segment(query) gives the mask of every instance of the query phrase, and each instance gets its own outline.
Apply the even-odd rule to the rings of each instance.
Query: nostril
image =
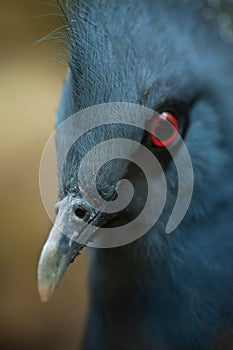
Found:
[[[77,217],[81,219],[83,219],[87,213],[87,210],[86,209],[82,207],[78,207],[74,212]]]

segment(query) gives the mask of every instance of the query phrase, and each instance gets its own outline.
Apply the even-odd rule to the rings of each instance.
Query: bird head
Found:
[[[67,42],[70,51],[69,70],[63,89],[57,120],[57,134],[56,141],[58,164],[59,200],[56,206],[56,219],[41,255],[38,272],[39,288],[42,300],[47,300],[59,282],[67,267],[101,227],[105,228],[122,225],[136,217],[143,208],[148,191],[143,171],[131,161],[138,152],[139,145],[145,146],[159,161],[162,171],[166,174],[168,193],[164,216],[159,224],[160,234],[164,229],[169,209],[174,204],[177,192],[176,170],[167,146],[171,146],[174,155],[180,156],[180,144],[176,140],[176,130],[185,141],[193,162],[195,181],[194,193],[187,221],[190,216],[200,219],[203,212],[208,209],[208,199],[218,195],[215,191],[216,186],[223,186],[219,182],[219,175],[226,172],[227,157],[224,151],[228,146],[229,133],[232,128],[224,121],[233,106],[229,93],[232,89],[232,81],[228,81],[232,69],[227,55],[230,45],[219,36],[219,26],[207,22],[202,16],[200,9],[191,1],[130,1],[104,1],[95,1],[65,2],[63,9],[67,30]],[[97,124],[95,112],[87,113],[90,119],[84,114],[67,124],[69,117],[77,112],[96,105],[123,102],[149,108],[150,112],[134,107],[128,109],[128,121],[133,121],[134,126],[126,124],[125,108],[117,111],[118,123],[110,126]],[[107,207],[118,198],[118,190],[122,188],[120,199],[125,204],[123,179],[127,179],[134,187],[133,199],[127,206],[125,211],[120,210],[113,214],[108,214]],[[163,142],[149,133],[153,126],[161,126],[164,122],[172,128],[165,134]],[[91,185],[97,168],[99,169],[96,179],[95,188],[105,203],[97,203],[96,194]],[[97,143],[101,144],[82,165],[82,160]],[[124,139],[131,140],[129,147],[121,147],[119,140]],[[72,136],[74,130],[80,130],[80,138],[74,142]],[[152,198],[161,198],[158,189],[154,185]],[[108,107],[103,107],[101,111],[107,120],[109,113]],[[140,223],[151,221],[150,217],[145,213]],[[158,199],[154,201],[154,207],[159,207],[160,203]],[[186,179],[186,169],[181,169],[182,175]],[[68,145],[68,151],[65,158],[63,154]],[[80,167],[83,174],[80,181]]]

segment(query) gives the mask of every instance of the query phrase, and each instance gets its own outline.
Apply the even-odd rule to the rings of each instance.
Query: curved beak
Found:
[[[98,228],[99,227],[88,225],[82,220],[75,217],[73,207],[73,200],[69,198],[64,198],[59,204],[59,211],[48,238],[42,250],[38,267],[38,288],[41,299],[44,303],[48,300],[59,283],[68,266],[75,258],[79,253]]]
[[[67,237],[61,233],[53,226],[50,234],[48,239],[43,248],[41,254],[39,261],[38,270],[38,288],[41,299],[44,303],[48,300],[59,283],[68,266],[73,260],[80,252],[83,246],[74,241],[73,242]]]

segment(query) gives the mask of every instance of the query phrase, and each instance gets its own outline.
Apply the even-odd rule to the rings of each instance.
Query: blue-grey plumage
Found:
[[[233,40],[220,18],[219,14],[222,10],[220,3],[215,1],[165,0],[67,1],[63,5],[67,29],[67,44],[70,50],[69,71],[64,87],[57,120],[58,125],[72,114],[86,107],[102,103],[122,101],[136,103],[155,109],[172,102],[176,106],[182,104],[187,124],[184,138],[192,160],[194,172],[194,191],[189,209],[182,222],[171,235],[165,234],[165,227],[176,195],[177,179],[174,165],[163,152],[158,155],[166,175],[168,190],[166,207],[160,219],[147,234],[135,242],[118,248],[93,250],[90,283],[91,296],[88,320],[83,348],[87,350],[139,350],[143,349],[174,350],[221,350],[232,349],[233,339],[233,232],[232,228],[233,206],[232,154],[233,146],[233,66]],[[59,191],[61,198],[59,219],[64,227],[73,230],[76,225],[82,226],[86,213],[93,211],[82,200],[79,190],[73,180],[78,171],[80,159],[90,147],[83,139],[72,148],[61,176]],[[42,295],[45,300],[55,287],[64,271],[81,247],[76,244],[72,245],[57,233],[53,233],[44,249],[39,267],[39,282]],[[112,197],[112,185],[122,178],[127,177],[136,182],[141,180],[140,172],[125,161],[119,160],[116,164],[109,163],[98,183],[99,190],[105,192],[107,200]],[[114,132],[146,142],[141,133],[135,134],[130,128]],[[104,139],[110,138],[108,127],[100,131]],[[74,213],[77,208],[81,209],[78,220]],[[59,255],[63,259],[59,270]],[[72,218],[67,227],[67,217]],[[113,221],[122,219],[116,216]],[[55,274],[57,279],[51,281]]]

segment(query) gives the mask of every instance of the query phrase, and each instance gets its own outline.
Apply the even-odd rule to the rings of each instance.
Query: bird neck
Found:
[[[143,279],[144,286],[155,280],[150,278],[162,272],[165,265],[166,258],[163,254],[167,251],[161,247],[166,242],[162,242],[160,236],[156,237],[157,242],[154,242],[153,232],[132,243],[118,248],[104,249],[98,249],[95,254],[92,264],[92,291],[100,287],[101,283],[106,290],[106,286],[114,287],[114,293],[118,290],[123,289],[132,290],[137,284],[137,291],[140,292],[140,283]]]

